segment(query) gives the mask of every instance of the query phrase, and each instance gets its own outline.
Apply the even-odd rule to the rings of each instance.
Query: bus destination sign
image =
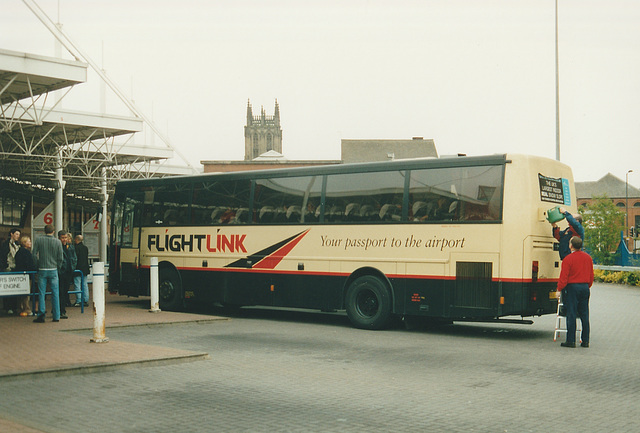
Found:
[[[571,205],[571,197],[568,179],[560,178],[552,178],[539,174],[540,196],[541,200],[543,201],[565,205]]]

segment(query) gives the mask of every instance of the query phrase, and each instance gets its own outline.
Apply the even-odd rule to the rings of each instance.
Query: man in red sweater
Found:
[[[563,303],[566,308],[567,334],[566,341],[560,344],[564,347],[576,347],[575,341],[576,333],[576,319],[578,315],[582,323],[582,347],[589,347],[590,328],[589,323],[589,307],[590,289],[594,279],[592,258],[585,252],[581,251],[582,245],[582,238],[575,236],[570,239],[570,245],[571,253],[562,261],[562,265],[560,277],[558,281],[557,290],[562,292]]]

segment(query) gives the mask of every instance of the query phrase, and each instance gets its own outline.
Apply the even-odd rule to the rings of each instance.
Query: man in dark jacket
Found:
[[[82,272],[83,276],[76,274],[74,276],[74,285],[76,291],[82,290],[82,294],[76,294],[76,302],[73,306],[81,306],[80,302],[84,302],[86,307],[88,304],[89,295],[87,279],[90,269],[88,248],[83,243],[83,235],[76,235],[74,240],[75,242],[75,251],[77,258],[76,270],[80,270]]]
[[[15,256],[15,272],[33,271],[37,271],[31,252],[32,243],[30,236],[22,236],[20,240],[21,247],[17,252]],[[31,314],[31,310],[29,296],[23,296],[18,299],[20,300],[19,304],[20,316],[26,317]],[[30,285],[33,289],[33,278],[30,274]]]
[[[20,246],[19,240],[21,235],[21,230],[17,228],[13,228],[10,230],[9,237],[0,245],[0,272],[8,272],[15,268],[15,255],[18,250]]]
[[[63,265],[59,272],[60,306],[60,312],[61,318],[67,318],[66,311],[66,307],[71,305],[68,292],[69,286],[71,285],[73,278],[73,273],[76,263],[75,248],[72,252],[68,242],[69,238],[66,231],[62,230],[58,232],[59,242],[61,242],[64,255]]]
[[[570,244],[569,246],[570,239],[574,236],[579,236],[584,243],[584,229],[582,225],[582,217],[579,213],[574,216],[561,206],[559,210],[565,217],[569,225],[564,230],[560,230],[556,223],[552,223],[552,230],[554,238],[559,241],[559,251],[560,259],[562,260],[571,253]]]
[[[21,230],[17,228],[11,228],[8,239],[0,245],[0,272],[13,272],[15,269],[15,256],[20,247],[19,241],[21,234]],[[4,308],[8,314],[13,314],[17,309],[17,297],[7,297],[1,298],[4,303]]]

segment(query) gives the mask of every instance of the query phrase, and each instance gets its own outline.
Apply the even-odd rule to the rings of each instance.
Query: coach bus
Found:
[[[527,317],[556,313],[555,287],[561,264],[546,212],[558,205],[577,210],[571,168],[559,162],[541,157],[505,154],[489,156],[412,159],[367,163],[334,165],[119,181],[116,187],[111,222],[110,290],[129,296],[149,295],[150,258],[158,257],[160,309],[180,310],[192,304],[220,304],[233,307],[256,305],[313,309],[325,311],[345,310],[354,327],[369,329],[383,329],[393,317],[436,319],[451,321],[479,321],[506,320],[531,324]]]

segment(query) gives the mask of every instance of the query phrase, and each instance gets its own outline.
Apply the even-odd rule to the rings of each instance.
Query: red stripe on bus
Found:
[[[255,266],[251,268],[213,268],[191,267],[178,267],[177,270],[186,271],[229,272],[245,272],[269,274],[294,275],[317,276],[340,277],[349,277],[351,273],[314,271],[299,271],[293,270],[289,271],[264,268],[257,268]],[[411,279],[440,280],[455,281],[457,277],[453,276],[419,275],[395,274],[386,274],[387,278],[394,279]],[[516,278],[492,278],[492,282],[519,283],[533,283],[532,278],[526,278],[522,279]],[[557,283],[558,279],[537,279],[536,283]],[[142,268],[151,268],[147,265]]]

